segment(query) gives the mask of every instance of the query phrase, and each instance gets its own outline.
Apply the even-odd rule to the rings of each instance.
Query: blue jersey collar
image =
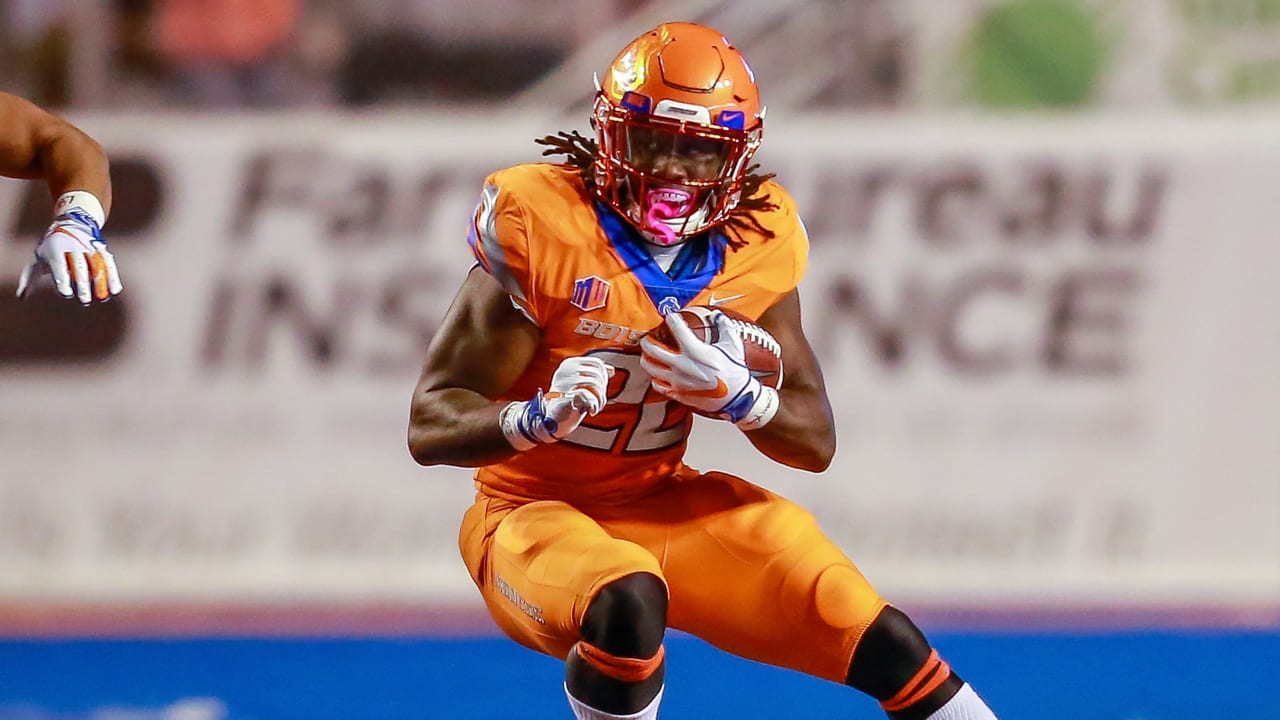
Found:
[[[727,239],[723,233],[714,230],[687,240],[669,271],[664,272],[644,246],[645,241],[637,230],[607,205],[597,201],[594,205],[599,222],[611,246],[644,288],[660,314],[665,314],[684,307],[709,286],[712,281],[723,269]]]

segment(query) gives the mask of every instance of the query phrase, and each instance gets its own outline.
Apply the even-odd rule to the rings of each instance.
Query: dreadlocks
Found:
[[[760,166],[756,163],[749,166],[743,179],[741,198],[725,223],[733,236],[728,238],[729,249],[736,250],[746,245],[741,232],[752,229],[770,239],[776,234],[763,226],[755,216],[756,212],[769,211],[777,208],[768,195],[758,195],[765,182],[775,177],[774,173],[761,174],[757,172]],[[594,166],[599,151],[596,140],[585,137],[575,130],[570,132],[561,131],[535,140],[537,144],[546,146],[541,156],[563,155],[565,164],[576,167],[588,192],[592,192],[595,184]]]

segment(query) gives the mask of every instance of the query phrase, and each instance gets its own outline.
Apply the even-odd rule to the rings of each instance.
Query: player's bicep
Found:
[[[783,366],[783,390],[796,390],[817,395],[823,403],[827,403],[826,390],[819,363],[803,331],[800,300],[798,290],[793,289],[777,301],[761,315],[757,322],[777,340],[782,350]]]
[[[500,395],[509,388],[529,364],[540,341],[540,330],[512,304],[512,298],[492,276],[479,268],[473,268],[453,301],[429,347],[417,390],[419,394],[436,390],[455,388],[470,390],[491,399]]]

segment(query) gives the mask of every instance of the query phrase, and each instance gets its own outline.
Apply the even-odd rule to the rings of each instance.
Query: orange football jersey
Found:
[[[808,240],[791,199],[778,184],[770,182],[762,188],[779,207],[756,215],[762,226],[776,234],[772,239],[750,229],[741,233],[745,245],[733,251],[720,231],[688,241],[667,273],[651,258],[636,230],[586,191],[575,167],[549,164],[525,164],[501,170],[488,177],[467,238],[477,262],[506,289],[514,304],[542,330],[541,344],[528,368],[500,401],[527,400],[547,386],[559,363],[567,357],[595,354],[614,367],[606,408],[558,443],[540,446],[476,471],[477,487],[483,492],[522,500],[557,499],[581,506],[621,502],[643,495],[670,480],[681,463],[692,422],[690,410],[652,390],[648,375],[640,368],[638,342],[642,335],[659,324],[664,313],[687,305],[722,304],[755,319],[798,284],[807,266]]]

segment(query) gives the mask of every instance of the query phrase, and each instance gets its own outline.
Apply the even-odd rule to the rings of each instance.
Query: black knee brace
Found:
[[[655,575],[641,572],[622,577],[605,585],[591,602],[584,616],[581,631],[583,640],[616,656],[638,658],[648,658],[655,654],[662,643],[666,627],[668,600],[667,589],[663,581]]]
[[[902,710],[904,717],[919,714],[926,716],[950,698],[963,682],[936,658],[930,644],[923,634],[905,614],[891,606],[886,606],[867,629],[855,649],[845,683],[885,703],[896,698],[913,697],[912,691],[916,690],[910,709],[919,712],[909,712],[907,706],[884,706],[895,717]],[[934,690],[922,692],[916,689],[930,687]],[[922,672],[933,677],[918,677]]]

